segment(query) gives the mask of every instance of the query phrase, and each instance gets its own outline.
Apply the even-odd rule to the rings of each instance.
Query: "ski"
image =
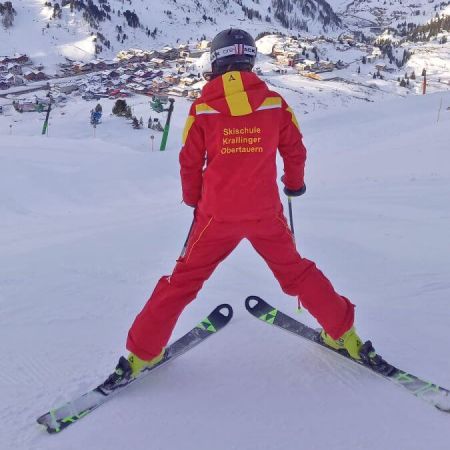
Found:
[[[369,340],[364,344],[360,354],[363,354],[363,349],[370,357],[360,360],[356,360],[352,358],[346,353],[335,350],[329,347],[323,343],[320,337],[320,331],[313,329],[285,314],[262,299],[257,296],[250,296],[246,299],[245,304],[247,311],[255,317],[269,324],[273,325],[317,344],[355,363],[364,367],[403,388],[415,396],[429,403],[441,411],[446,412],[450,412],[450,391],[442,387],[399,369],[386,361],[376,354]]]
[[[109,376],[107,380],[92,390],[69,402],[55,409],[51,410],[38,418],[36,422],[46,427],[47,432],[51,434],[58,433],[87,415],[104,403],[113,396],[131,384],[141,379],[146,376],[152,371],[158,368],[196,346],[210,336],[226,326],[230,321],[233,315],[233,311],[231,306],[227,304],[223,304],[218,306],[203,320],[195,327],[186,334],[168,346],[165,350],[163,358],[160,362],[150,368],[146,369],[136,378],[121,378],[117,376],[117,371]]]

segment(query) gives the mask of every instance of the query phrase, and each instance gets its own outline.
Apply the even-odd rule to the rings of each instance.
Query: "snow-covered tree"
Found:
[[[0,3],[0,14],[2,17],[2,25],[6,28],[13,26],[14,20],[15,15],[17,14],[14,8],[13,7],[12,2],[8,1],[4,3]]]

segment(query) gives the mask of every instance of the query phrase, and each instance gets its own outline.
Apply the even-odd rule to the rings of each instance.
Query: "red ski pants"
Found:
[[[230,222],[219,222],[198,212],[189,240],[185,256],[178,260],[172,275],[162,277],[158,282],[150,298],[142,310],[137,316],[128,334],[127,349],[142,359],[149,360],[158,355],[168,342],[179,316],[188,303],[195,299],[204,282],[209,278],[219,263],[229,255],[242,239],[247,238],[270,268],[286,294],[298,297],[303,305],[332,337],[337,339],[353,325],[354,315],[354,306],[350,301],[336,293],[331,283],[316,266],[313,262],[301,257],[297,251],[285,218],[282,214],[270,218],[252,221]]]

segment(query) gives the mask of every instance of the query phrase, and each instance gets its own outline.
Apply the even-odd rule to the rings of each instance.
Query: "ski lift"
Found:
[[[155,99],[150,102],[150,106],[152,110],[158,113],[162,113],[164,111],[164,107],[160,100],[159,99]]]
[[[151,109],[158,113],[161,113],[165,111],[164,106],[168,101],[169,100],[167,96],[155,95],[153,95],[152,100],[150,104]]]

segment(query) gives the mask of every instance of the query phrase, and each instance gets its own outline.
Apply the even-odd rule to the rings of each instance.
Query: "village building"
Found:
[[[150,61],[150,63],[151,67],[156,68],[160,68],[164,66],[165,62],[165,60],[161,58],[152,58]]]
[[[91,71],[93,67],[91,63],[87,62],[89,63],[77,62],[79,63],[75,63],[73,67],[75,72],[77,73],[81,73]]]
[[[182,86],[191,86],[197,82],[199,82],[198,81],[197,77],[193,74],[189,74],[189,75],[182,77],[179,81]]]
[[[141,78],[149,78],[151,76],[152,72],[150,71],[146,71],[142,69],[140,69],[134,73],[135,76]]]
[[[123,84],[120,81],[120,79],[111,79],[113,80],[109,80],[109,87],[116,88],[121,86]]]
[[[184,52],[181,52],[180,53],[180,57],[187,58],[188,58],[191,60],[193,60],[199,58],[207,52],[207,50],[195,48],[190,48],[190,49]],[[183,57],[182,54],[183,53]]]
[[[65,84],[61,84],[57,86],[58,91],[64,94],[71,94],[71,93],[76,91],[79,89],[79,85],[76,83],[67,83]]]
[[[276,59],[279,64],[290,66],[292,67],[299,63],[303,62],[305,59],[305,57],[301,52],[297,51],[286,51],[282,53],[277,55]]]
[[[134,92],[138,94],[144,94],[147,88],[143,86],[138,83],[131,83],[129,84],[128,84],[127,88]]]
[[[108,66],[104,60],[95,60],[91,62],[92,68],[93,70],[97,70],[98,71],[107,69]]]
[[[190,90],[188,94],[188,98],[192,100],[194,100],[200,97],[201,95],[201,89],[197,88],[193,88],[195,89]]]
[[[29,81],[40,81],[48,79],[48,77],[44,72],[36,70],[26,70],[23,75],[26,80]]]
[[[169,95],[173,96],[186,97],[188,96],[189,91],[190,90],[185,87],[181,86],[173,86],[173,87],[169,89],[168,94]]]
[[[168,83],[173,84],[171,85],[176,84],[180,81],[180,77],[178,74],[174,73],[168,73],[163,75],[163,79]]]
[[[0,56],[0,64],[14,63],[17,64],[23,65],[27,64],[31,62],[29,58],[26,54],[17,54],[13,56]]]
[[[295,67],[299,72],[304,72],[304,71],[316,73],[330,72],[334,70],[335,64],[329,61],[314,61],[306,60],[302,63],[298,63]]]
[[[380,49],[376,47],[374,47],[372,48],[372,52],[371,54],[367,56],[367,61],[368,63],[372,63],[376,61],[378,59],[382,57],[382,54]]]
[[[120,74],[118,70],[112,70],[108,72],[107,71],[106,75],[110,80],[113,79],[113,80],[119,78],[120,76]]]
[[[179,50],[171,47],[164,47],[163,49],[159,51],[159,57],[164,60],[174,60],[179,57]]]
[[[144,56],[140,55],[130,55],[126,60],[129,64],[132,63],[138,63],[144,60]]]
[[[211,41],[207,40],[201,40],[197,46],[197,47],[202,50],[206,50],[210,48],[211,46]]]
[[[19,99],[21,100],[13,101],[13,106],[16,111],[21,113],[26,112],[34,112],[38,109],[36,109],[37,105],[36,101],[31,100],[27,99]]]
[[[271,56],[275,58],[278,56],[280,56],[284,55],[285,51],[285,46],[281,46],[278,44],[274,44],[272,47]]]
[[[124,84],[131,82],[133,80],[133,76],[132,75],[124,74],[119,77],[120,82]]]
[[[152,82],[152,88],[157,92],[159,92],[163,90],[169,86],[169,82],[168,84],[163,78],[159,77],[155,78],[154,78]]]
[[[2,77],[5,82],[9,85],[9,87],[21,86],[25,84],[24,79],[20,76],[16,75],[12,73],[8,73]]]
[[[127,50],[123,50],[118,53],[117,58],[120,63],[126,61],[132,63],[146,62],[152,60],[150,59],[159,55],[156,51],[147,51],[139,49],[131,49]]]
[[[22,65],[15,63],[9,62],[6,66],[8,72],[12,74],[18,75],[22,74]]]

